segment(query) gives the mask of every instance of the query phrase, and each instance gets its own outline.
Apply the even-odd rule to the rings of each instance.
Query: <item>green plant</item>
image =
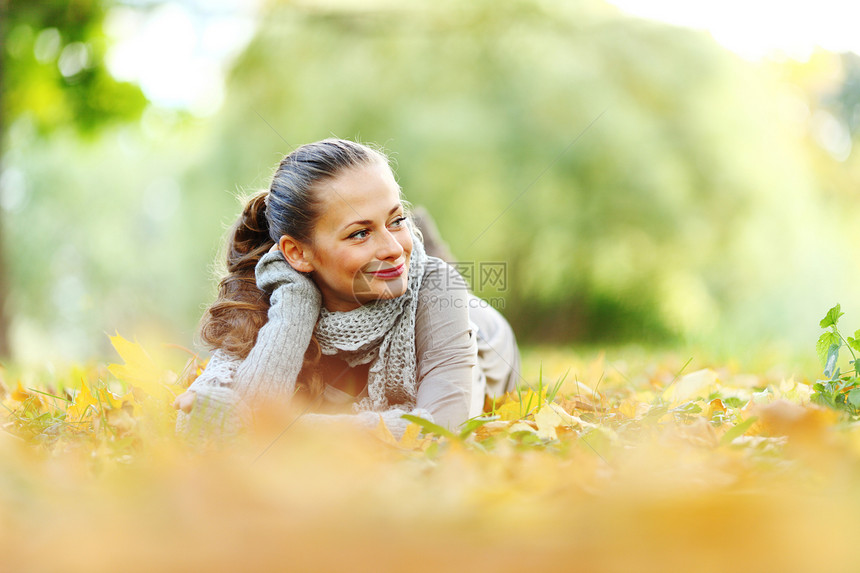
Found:
[[[818,380],[813,386],[814,392],[811,398],[813,402],[847,412],[852,416],[857,416],[860,411],[860,366],[855,351],[860,352],[860,330],[855,331],[854,337],[844,337],[836,325],[843,314],[838,303],[827,312],[826,316],[820,321],[820,327],[826,330],[820,336],[816,346],[818,355],[824,369],[825,380]],[[848,363],[853,367],[843,374],[838,364],[840,351],[843,347],[847,348],[852,358]]]

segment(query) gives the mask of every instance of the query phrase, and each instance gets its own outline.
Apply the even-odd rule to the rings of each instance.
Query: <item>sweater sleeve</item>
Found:
[[[187,389],[197,395],[190,415],[180,410],[177,415],[176,431],[193,440],[200,441],[216,436],[224,438],[235,436],[239,430],[248,420],[250,413],[245,404],[231,387],[236,369],[242,360],[221,350],[216,350],[213,354],[204,370]]]
[[[298,375],[319,313],[321,293],[309,277],[293,269],[279,252],[271,252],[262,256],[255,269],[257,287],[264,291],[271,292],[267,323],[258,331],[257,339],[249,355],[243,360],[220,350],[215,351],[207,367],[188,389],[197,393],[190,415],[179,411],[177,417],[177,430],[193,440],[232,437],[252,420],[254,408],[261,401],[279,400],[287,401],[292,397]]]
[[[429,411],[437,424],[453,430],[468,419],[477,363],[477,348],[475,336],[469,321],[469,298],[468,286],[457,270],[440,259],[428,257],[428,265],[434,265],[426,274],[420,293],[416,317],[416,353],[418,382],[417,407]]]
[[[254,346],[246,359],[236,366],[232,387],[251,406],[260,402],[273,400],[288,401],[292,398],[298,376],[318,318],[321,302],[320,291],[309,277],[293,269],[278,251],[262,256],[256,270],[258,287],[262,290],[272,291],[267,323],[259,330]]]

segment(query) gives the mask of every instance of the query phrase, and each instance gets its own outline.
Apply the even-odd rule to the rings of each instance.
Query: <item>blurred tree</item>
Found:
[[[136,85],[114,80],[105,66],[106,39],[101,29],[108,4],[100,0],[48,0],[36,2],[0,0],[0,46],[3,52],[0,67],[0,132],[3,136],[2,147],[6,147],[6,128],[19,120],[28,121],[43,138],[65,128],[72,128],[85,137],[94,135],[100,128],[110,123],[138,119],[147,99]],[[9,356],[10,346],[8,336],[9,316],[7,272],[5,260],[4,227],[0,217],[0,357]]]

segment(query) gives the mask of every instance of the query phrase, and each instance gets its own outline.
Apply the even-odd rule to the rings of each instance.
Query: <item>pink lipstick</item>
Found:
[[[401,264],[395,267],[387,269],[377,271],[369,273],[378,278],[385,279],[391,279],[396,278],[402,275],[404,271],[405,267],[405,263],[401,263]]]

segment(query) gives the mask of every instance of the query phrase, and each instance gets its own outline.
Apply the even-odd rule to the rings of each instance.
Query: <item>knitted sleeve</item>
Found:
[[[194,440],[232,437],[252,419],[254,405],[263,400],[289,400],[292,396],[300,369],[319,313],[321,294],[311,279],[291,267],[279,252],[269,252],[261,258],[255,270],[258,289],[271,292],[267,323],[259,330],[256,341],[249,355],[243,360],[218,349],[214,352],[205,370],[188,389],[197,393],[190,415],[179,411],[177,418],[177,431]]]
[[[292,398],[298,376],[320,312],[321,294],[312,279],[292,268],[279,252],[270,252],[263,256],[256,267],[257,284],[260,289],[271,293],[267,322],[259,331],[254,346],[246,359],[237,365],[232,384],[235,391],[251,406],[262,401],[280,400],[288,401]]]
[[[242,360],[220,350],[215,350],[205,369],[187,389],[197,395],[190,415],[180,410],[177,415],[176,431],[195,441],[205,440],[212,437],[231,437],[236,435],[241,427],[247,422],[250,412],[231,387],[236,369]]]

